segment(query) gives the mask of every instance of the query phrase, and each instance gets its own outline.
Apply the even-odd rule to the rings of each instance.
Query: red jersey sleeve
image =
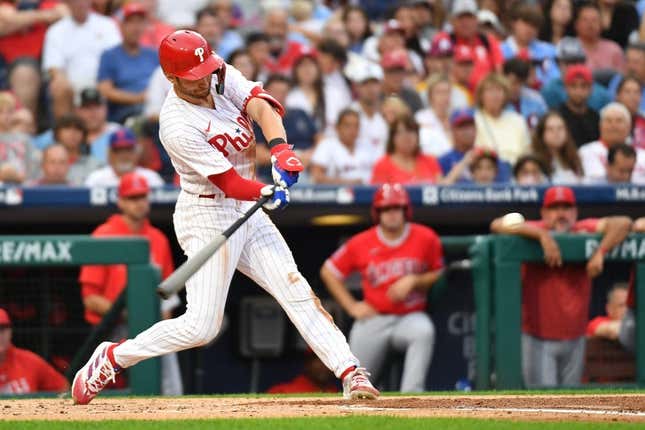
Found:
[[[444,268],[444,257],[443,248],[440,239],[434,232],[430,232],[430,243],[428,255],[428,266],[431,271],[435,271]]]
[[[102,265],[88,265],[80,267],[79,282],[81,286],[81,294],[83,298],[93,295],[102,295],[107,284],[108,272],[108,266]]]
[[[174,269],[174,263],[169,243],[166,237],[162,235],[162,244],[164,256],[161,270],[162,274],[162,279],[165,279],[173,273]]]
[[[592,337],[594,336],[596,331],[601,324],[607,321],[609,321],[609,318],[605,316],[600,316],[593,319],[588,323],[586,331],[586,336],[588,337]]]
[[[42,358],[33,353],[29,355],[30,359],[29,358],[30,363],[29,367],[33,369],[37,374],[38,391],[49,391],[60,392],[65,391],[68,387],[68,383],[65,377],[57,371],[48,363]]]
[[[596,218],[588,218],[586,219],[580,220],[576,222],[573,228],[573,231],[581,233],[596,233],[598,230],[598,226],[600,219]]]
[[[343,279],[356,270],[358,266],[356,261],[355,244],[354,238],[352,238],[338,249],[326,262],[326,266],[334,272],[339,278]]]

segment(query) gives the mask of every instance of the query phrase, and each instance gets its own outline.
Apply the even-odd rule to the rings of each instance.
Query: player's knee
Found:
[[[425,342],[430,343],[434,342],[435,336],[435,329],[434,325],[429,318],[423,323],[418,325],[415,330],[415,334],[417,338],[422,340]]]
[[[187,312],[184,317],[184,325],[185,331],[188,335],[190,347],[196,347],[203,346],[211,342],[217,335],[221,326],[221,319],[218,318],[215,322],[210,321],[192,312]]]

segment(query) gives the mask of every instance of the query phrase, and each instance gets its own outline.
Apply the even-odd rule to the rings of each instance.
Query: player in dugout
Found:
[[[427,312],[427,293],[441,275],[443,268],[443,249],[439,238],[435,232],[428,227],[411,222],[412,210],[408,192],[399,184],[384,184],[375,193],[372,206],[372,216],[375,226],[352,237],[327,260],[321,269],[321,277],[333,297],[355,321],[349,336],[350,347],[359,359],[377,375],[381,370],[390,347],[405,353],[400,392],[425,392],[426,377],[432,357],[435,338],[435,328]],[[358,302],[349,292],[342,281],[353,272],[361,272],[363,300]]]
[[[579,219],[574,191],[570,187],[557,186],[546,189],[541,210],[541,220],[525,221],[520,214],[511,214],[495,219],[491,224],[492,233],[519,235],[539,242],[544,252],[544,263],[525,263],[522,267],[522,364],[525,385],[530,388],[580,385],[584,367],[585,333],[588,319],[591,290],[591,280],[603,271],[605,254],[625,239],[631,228],[631,219],[625,216]],[[602,233],[601,242],[586,264],[563,263],[559,246],[552,236],[556,233]]]
[[[33,352],[12,345],[12,323],[8,313],[0,307],[0,394],[23,394],[39,392],[63,392],[69,390],[69,383],[64,377],[42,358]]]

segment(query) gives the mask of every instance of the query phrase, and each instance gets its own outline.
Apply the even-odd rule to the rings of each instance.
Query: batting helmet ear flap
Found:
[[[226,63],[222,63],[222,64],[219,69],[216,70],[215,73],[217,77],[216,91],[218,95],[223,95],[225,90],[225,85],[226,67]],[[217,55],[214,53],[213,51],[213,55]]]

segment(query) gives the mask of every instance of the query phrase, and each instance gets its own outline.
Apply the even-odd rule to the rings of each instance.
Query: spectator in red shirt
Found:
[[[288,382],[280,383],[268,388],[267,393],[272,394],[312,393],[318,392],[333,393],[339,392],[335,382],[334,376],[314,353],[310,348],[305,351],[305,359],[303,372]]]
[[[0,308],[0,394],[25,394],[39,392],[63,392],[69,389],[69,382],[49,364],[43,359],[31,351],[15,347],[12,343],[12,325],[9,315],[4,309]]]
[[[144,8],[148,11],[146,29],[141,37],[140,42],[142,46],[151,48],[157,50],[165,36],[175,31],[175,27],[161,20],[158,15],[158,0],[137,0],[137,2],[143,4]]]
[[[576,386],[580,384],[584,366],[585,336],[591,290],[591,280],[603,271],[605,253],[623,241],[631,230],[631,221],[628,217],[616,216],[595,219],[591,218],[579,220],[575,195],[572,188],[557,186],[548,189],[545,194],[541,211],[541,220],[509,223],[504,217],[495,219],[490,226],[493,233],[519,235],[539,242],[544,252],[544,263],[525,263],[522,268],[522,363],[525,386],[532,387]],[[586,265],[573,263],[563,263],[558,245],[553,238],[553,233],[602,233],[602,240]]]
[[[503,56],[498,41],[492,36],[479,32],[477,15],[478,9],[477,3],[473,0],[454,0],[452,9],[451,20],[453,31],[438,33],[434,38],[435,42],[441,39],[447,39],[453,42],[453,46],[455,51],[461,46],[467,46],[473,53],[474,66],[470,84],[470,88],[476,88],[480,80],[490,72],[500,72],[503,61]]]
[[[442,177],[441,168],[435,157],[421,153],[419,141],[419,127],[412,117],[404,117],[396,120],[390,129],[385,155],[376,162],[373,169],[371,183],[375,184],[394,183],[410,184],[415,183],[437,183]]]
[[[378,376],[384,364],[384,360],[390,347],[406,353],[400,392],[420,392],[425,390],[425,382],[432,356],[436,330],[426,311],[427,292],[441,276],[443,265],[443,250],[439,238],[433,230],[425,226],[411,222],[411,206],[408,194],[400,184],[384,184],[375,193],[372,208],[372,216],[375,226],[352,237],[327,260],[321,269],[321,277],[333,297],[355,320],[349,336],[349,343],[359,360]],[[357,301],[345,287],[343,280],[353,272],[360,272],[362,280],[363,301]]]
[[[588,322],[586,333],[587,337],[598,337],[613,340],[617,340],[620,328],[620,323],[627,310],[628,284],[622,283],[618,283],[611,288],[607,295],[607,302],[605,307],[606,311],[606,315],[599,316]]]
[[[107,221],[96,228],[92,234],[93,237],[134,236],[147,238],[150,244],[151,261],[160,268],[162,280],[168,277],[175,269],[168,240],[162,232],[151,225],[148,219],[150,205],[148,196],[149,188],[146,179],[136,173],[128,173],[121,177],[118,189],[118,207],[122,213],[111,216]],[[85,312],[85,319],[92,325],[98,324],[127,285],[127,269],[125,265],[86,265],[81,268],[79,279]],[[162,357],[162,394],[180,395],[183,391],[176,354],[170,354]],[[163,319],[172,319],[172,309],[180,303],[176,295],[161,303],[161,315]],[[125,325],[121,324],[112,332],[112,339],[117,341],[127,336]]]

